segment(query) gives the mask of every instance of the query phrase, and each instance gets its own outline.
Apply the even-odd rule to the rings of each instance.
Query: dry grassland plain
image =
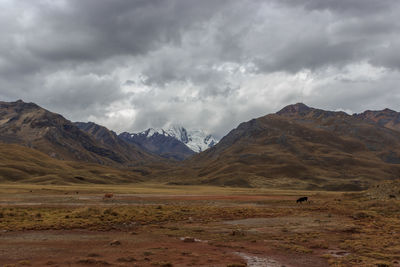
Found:
[[[395,197],[376,198],[367,192],[348,193],[336,192],[277,190],[200,186],[175,186],[139,183],[128,185],[51,185],[0,184],[0,266],[382,266],[400,266],[400,200]],[[296,198],[308,195],[309,203],[296,203]],[[112,197],[104,198],[105,193],[113,193]]]

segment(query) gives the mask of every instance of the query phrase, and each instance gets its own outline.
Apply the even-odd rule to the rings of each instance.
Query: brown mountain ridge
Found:
[[[327,111],[309,107],[301,103],[290,105],[275,113],[242,123],[226,135],[217,145],[182,162],[167,161],[119,138],[116,134],[106,128],[93,123],[72,123],[61,116],[41,108],[34,103],[15,102],[0,102],[0,141],[4,144],[18,144],[38,150],[50,157],[72,162],[79,162],[83,165],[93,163],[112,166],[121,170],[118,177],[115,181],[155,181],[176,184],[208,184],[226,186],[259,187],[298,189],[345,190],[361,190],[378,181],[400,178],[400,134],[399,113],[388,109],[380,111],[367,111],[363,113],[350,115],[343,112]],[[30,157],[20,158],[19,168],[24,165],[30,166]],[[0,166],[7,168],[5,174],[12,166],[0,161]],[[29,173],[30,181],[35,181],[35,174]],[[90,181],[105,181],[91,176]],[[41,176],[46,175],[45,168],[41,168]],[[24,154],[29,154],[31,150],[24,150]],[[22,171],[30,173],[28,167]],[[11,148],[18,149],[18,145]]]
[[[378,121],[387,121],[381,115],[377,121],[361,114],[349,115],[343,112],[326,111],[309,107],[303,104],[299,103],[284,108],[275,114],[268,115],[242,123],[222,139],[216,146],[196,155],[187,162],[195,181],[208,184],[259,187],[342,190],[360,190],[379,180],[400,178],[400,132],[393,127],[389,128]],[[394,115],[389,113],[390,122],[394,120]],[[186,170],[186,176],[190,172]]]
[[[104,143],[98,136],[89,134],[82,130],[73,123],[66,119],[62,116],[44,109],[33,103],[26,103],[20,100],[15,102],[0,102],[0,141],[4,143],[24,145],[38,150],[52,157],[57,159],[79,161],[110,165],[129,165],[136,164],[140,162],[148,162],[157,159],[157,157],[146,152],[135,146],[116,139],[112,143],[109,139]],[[112,138],[113,134],[104,128],[103,130],[109,132],[108,135]]]

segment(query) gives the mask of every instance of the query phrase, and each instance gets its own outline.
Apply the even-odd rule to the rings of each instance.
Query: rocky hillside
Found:
[[[400,131],[400,113],[389,109],[383,109],[385,110],[377,111],[373,111],[369,110],[359,114],[354,114],[354,117],[361,120],[375,124],[391,129],[398,131]]]
[[[217,145],[194,157],[190,160],[191,168],[202,182],[223,185],[254,186],[263,186],[285,188],[291,188],[341,190],[359,190],[364,188],[375,181],[400,177],[400,133],[391,129],[342,112],[326,111],[309,107],[303,104],[298,104],[285,107],[279,112],[248,121],[241,124],[222,139]]]
[[[196,153],[188,148],[185,144],[173,137],[169,135],[159,133],[149,129],[143,132],[135,134],[131,134],[126,132],[120,134],[119,137],[127,142],[137,145],[145,150],[156,154],[162,157],[170,159],[179,160],[183,160]]]
[[[90,135],[82,130],[74,124],[60,115],[44,109],[33,103],[26,103],[20,100],[15,102],[0,102],[0,142],[16,144],[27,146],[38,150],[54,158],[66,160],[70,160],[92,162],[102,164],[119,164],[134,165],[144,161],[151,161],[155,157],[133,146],[129,149],[124,149],[100,142]]]
[[[105,127],[91,122],[86,123],[82,122],[75,122],[74,124],[80,129],[88,134],[104,147],[113,151],[124,157],[125,162],[129,165],[134,165],[134,162],[140,160],[152,161],[159,159],[153,155],[146,152],[138,146],[125,141],[118,136],[115,132],[109,130]]]

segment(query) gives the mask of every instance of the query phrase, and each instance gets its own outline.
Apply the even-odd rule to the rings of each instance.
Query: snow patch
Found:
[[[188,130],[181,126],[177,125],[173,125],[172,127],[166,130],[157,128],[150,128],[145,131],[138,133],[131,134],[131,137],[139,135],[145,135],[148,139],[156,134],[158,134],[166,136],[170,136],[182,142],[193,151],[198,153],[203,151],[215,145],[218,141],[211,135],[202,130]]]
[[[196,129],[194,130],[188,130],[181,126],[174,125],[169,130],[168,128],[167,133],[171,136],[182,142],[192,150],[196,152],[201,152],[215,145],[217,141],[213,136],[206,133],[205,131]]]

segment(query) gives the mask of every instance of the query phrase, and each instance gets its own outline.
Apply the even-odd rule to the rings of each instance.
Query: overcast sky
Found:
[[[0,100],[11,101],[19,99],[36,103],[73,121],[93,121],[117,132],[126,131],[135,132],[151,127],[165,127],[171,124],[181,124],[189,128],[202,128],[219,138],[242,122],[276,111],[289,104],[303,102],[310,106],[326,109],[360,112],[366,109],[382,109],[387,107],[400,111],[400,1],[395,0],[138,0],[0,0]]]

